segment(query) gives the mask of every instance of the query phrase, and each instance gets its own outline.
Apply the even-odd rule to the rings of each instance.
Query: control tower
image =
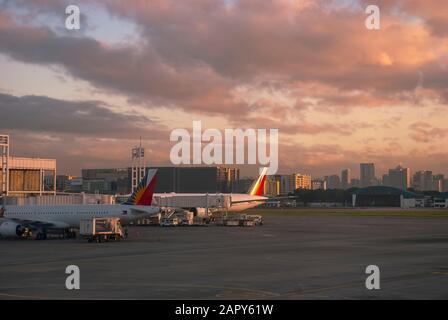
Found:
[[[141,139],[140,137],[140,142],[139,146],[132,148],[132,153],[131,174],[131,178],[132,194],[134,191],[138,186],[138,185],[143,178],[145,174],[145,150],[142,146]]]

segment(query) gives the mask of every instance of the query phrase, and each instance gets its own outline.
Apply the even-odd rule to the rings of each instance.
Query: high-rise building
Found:
[[[70,190],[71,181],[76,178],[76,177],[69,175],[57,175],[56,178],[56,190],[59,192],[69,192]]]
[[[84,186],[85,191],[89,193],[108,194],[126,194],[131,192],[130,185],[130,175],[131,171],[127,168],[110,168],[108,169],[82,169],[82,179]]]
[[[346,190],[347,189],[350,187],[351,177],[351,170],[349,169],[343,169],[341,173],[341,185],[342,189]]]
[[[438,174],[433,176],[434,189],[439,192],[444,192],[444,181],[445,183],[444,175],[442,174]]]
[[[312,189],[311,179],[311,175],[297,174],[294,174],[290,175],[282,175],[280,179],[280,190],[282,195],[286,195],[293,192],[298,189]]]
[[[412,188],[418,191],[421,191],[423,188],[422,175],[422,171],[418,171],[414,173],[412,179]]]
[[[442,192],[448,192],[448,179],[444,179],[443,184],[443,188]]]
[[[312,180],[312,190],[326,190],[327,188],[327,182],[325,180],[321,179],[314,179],[316,180]]]
[[[432,171],[425,171],[423,175],[423,191],[435,191],[433,180],[433,176]]]
[[[270,196],[274,197],[280,195],[280,180],[275,177],[277,176],[268,176],[266,179],[265,183],[264,190],[263,194],[266,196]]]
[[[283,195],[287,195],[294,192],[296,188],[295,187],[295,179],[294,175],[281,175],[280,182],[280,194]]]
[[[432,171],[417,171],[413,176],[412,181],[412,185],[415,190],[420,191],[436,191],[436,187],[434,183],[434,179]]]
[[[325,180],[327,184],[327,188],[330,189],[340,189],[341,187],[341,181],[339,176],[337,175],[330,175],[332,176],[327,176],[326,175]]]
[[[350,187],[355,188],[360,188],[360,180],[358,179],[353,179],[355,178],[351,179],[350,183]]]
[[[388,180],[386,185],[400,189],[405,190],[406,190],[411,186],[411,182],[410,169],[408,168],[404,168],[400,165],[393,169],[389,169],[389,172],[387,180]]]
[[[236,191],[238,186],[237,185],[240,177],[239,176],[240,173],[238,168],[226,167],[218,167],[217,180],[218,178],[218,190],[222,190],[222,192],[229,193],[234,192]]]
[[[361,187],[367,187],[372,186],[376,184],[375,180],[375,168],[374,163],[361,163],[360,166],[360,177]]]
[[[390,184],[389,175],[387,174],[383,174],[382,178],[381,185],[385,186],[389,186]]]
[[[91,190],[87,189],[89,185],[89,183],[84,183],[82,177],[74,177],[74,178],[70,180],[69,189],[69,190],[67,191],[76,193],[81,192],[92,192]]]
[[[299,174],[295,174],[296,188],[297,189],[312,189],[311,180],[311,175]]]

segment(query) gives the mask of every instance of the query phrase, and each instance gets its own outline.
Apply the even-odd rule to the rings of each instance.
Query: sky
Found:
[[[375,0],[381,12],[381,30],[367,30],[365,8],[373,1],[355,0],[282,0],[272,1],[250,0],[150,0],[103,0],[99,1],[71,0],[0,0],[0,132],[10,134],[12,155],[58,159],[58,172],[79,175],[81,168],[125,167],[130,165],[130,149],[142,138],[148,165],[170,165],[170,132],[177,127],[191,131],[193,121],[201,119],[203,128],[277,128],[279,132],[279,173],[301,172],[321,176],[340,173],[341,169],[350,168],[354,177],[358,175],[360,162],[375,162],[378,176],[399,163],[413,171],[426,170],[448,174],[448,86],[448,7],[438,0]],[[81,13],[81,30],[65,30],[65,7],[73,4],[79,6]],[[259,166],[250,166],[246,173],[253,173]]]

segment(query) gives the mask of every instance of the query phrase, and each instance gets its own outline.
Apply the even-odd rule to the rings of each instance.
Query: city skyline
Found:
[[[341,176],[337,175],[325,176],[321,178],[314,178],[309,175],[301,173],[287,174],[278,174],[267,177],[264,194],[272,196],[285,195],[292,193],[299,189],[317,190],[321,189],[326,190],[336,189],[343,190],[371,187],[382,192],[399,192],[398,189],[416,192],[448,192],[448,179],[443,175],[435,174],[431,171],[417,171],[411,176],[410,168],[404,168],[400,166],[389,170],[388,174],[384,174],[382,178],[374,178],[366,182],[355,178],[348,180],[350,173],[345,170],[341,170]],[[172,166],[168,167],[148,167],[152,169],[157,168],[161,173],[160,177],[164,183],[159,192],[167,192],[180,191],[181,186],[185,193],[185,187],[192,188],[197,188],[196,184],[192,182],[204,177],[203,173],[213,171],[209,179],[213,180],[218,178],[215,184],[209,185],[207,191],[212,192],[218,191],[223,192],[245,192],[253,182],[255,178],[241,177],[239,168],[219,167],[211,166],[207,167],[187,166]],[[85,191],[93,193],[109,193],[114,192],[127,195],[132,176],[130,168],[104,168],[102,169],[83,169],[82,177],[72,177],[64,175],[57,176],[58,191],[80,192]],[[180,176],[189,177],[189,183],[179,183],[178,179],[172,179],[174,172],[185,172]],[[173,181],[177,181],[178,186],[170,185]],[[395,191],[391,191],[390,187],[395,188]],[[192,172],[189,176],[186,172]],[[206,182],[200,182],[202,186]],[[359,164],[362,166],[367,164]]]
[[[360,174],[356,175],[353,175],[353,170],[345,168],[341,168],[339,173],[335,172],[328,174],[322,174],[312,175],[311,173],[300,170],[294,170],[291,172],[283,172],[279,171],[273,176],[280,175],[288,175],[292,174],[307,175],[311,176],[314,179],[321,179],[328,178],[332,176],[339,176],[341,185],[342,185],[344,171],[349,170],[348,181],[348,185],[353,180],[357,180],[361,181]],[[414,171],[409,168],[404,168],[409,170],[411,178],[415,174],[421,172],[431,172],[434,176],[438,175],[442,175],[448,178],[448,176],[443,173],[434,171],[429,168]],[[187,166],[183,165],[178,166],[174,166],[170,164],[164,165],[159,165],[147,164],[146,167],[160,166],[161,167],[214,167],[217,165],[191,165]],[[374,177],[380,184],[383,180],[382,178],[386,175],[392,170],[396,170],[396,168],[402,166],[399,163],[397,167],[389,168],[385,173],[376,173]],[[132,167],[129,164],[128,166],[118,167],[110,167],[104,166],[96,168],[83,168],[80,170],[99,169],[128,169]],[[236,166],[218,165],[218,167],[225,167],[236,168],[240,170],[242,169],[241,166]],[[241,178],[252,178],[257,176],[246,175],[242,175]],[[64,175],[71,176],[69,173],[58,172],[58,175]],[[245,171],[253,171],[259,169],[255,167],[250,170]],[[74,177],[80,177],[81,174],[77,175],[71,175]]]
[[[353,179],[361,180],[362,176],[360,167],[364,164],[374,164],[374,178],[381,180],[381,178],[391,170],[403,165],[402,161],[395,166],[388,168],[383,164],[380,168],[387,168],[379,171],[377,164],[373,162],[363,162],[361,163],[353,163],[350,168],[344,167],[336,168],[336,171],[327,171],[323,173],[310,172],[306,171],[301,168],[293,168],[287,171],[278,170],[277,174],[291,174],[298,173],[310,175],[314,178],[320,179],[326,177],[326,176],[337,175],[341,178],[341,184],[344,172],[344,171],[348,170],[348,182]],[[108,166],[106,162],[97,166],[87,167],[80,167],[78,172],[73,173],[73,169],[70,172],[59,169],[58,165],[57,175],[81,176],[81,171],[85,169],[99,169],[126,168],[131,167],[131,149],[128,150],[129,158],[127,161],[123,161],[121,166]],[[233,165],[232,167],[239,168],[243,173],[242,177],[252,177],[252,174],[256,176],[257,175],[258,165]],[[441,171],[435,171],[430,168],[423,168],[415,169],[407,167],[411,173],[430,171],[434,174],[440,174],[448,177],[448,174]],[[146,160],[146,166],[174,166],[170,163],[151,163]],[[25,152],[25,154],[14,154],[14,143],[10,147],[11,151],[11,157],[18,157],[29,156],[29,154]],[[31,158],[43,158],[41,159],[50,158],[42,155],[32,154]],[[189,165],[192,166],[207,166],[204,164],[202,165]],[[223,164],[222,166],[227,166]],[[180,165],[181,167],[185,165]]]

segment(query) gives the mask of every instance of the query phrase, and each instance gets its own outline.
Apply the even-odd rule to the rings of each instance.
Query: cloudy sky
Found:
[[[205,128],[279,128],[280,172],[304,172],[319,176],[337,173],[343,168],[351,168],[356,177],[359,162],[375,162],[380,173],[401,163],[414,171],[425,169],[448,174],[448,6],[441,0],[277,0],[199,0],[189,1],[167,0],[86,1],[82,0],[0,0],[0,131],[11,134],[13,155],[57,158],[60,173],[79,174],[81,168],[128,166],[131,148],[142,135],[149,164],[169,164],[170,133],[173,128],[192,128],[192,120],[201,120]],[[81,30],[65,30],[65,7],[70,4],[79,5],[81,12]],[[365,8],[370,4],[377,4],[381,11],[381,29],[372,31],[365,28]]]

